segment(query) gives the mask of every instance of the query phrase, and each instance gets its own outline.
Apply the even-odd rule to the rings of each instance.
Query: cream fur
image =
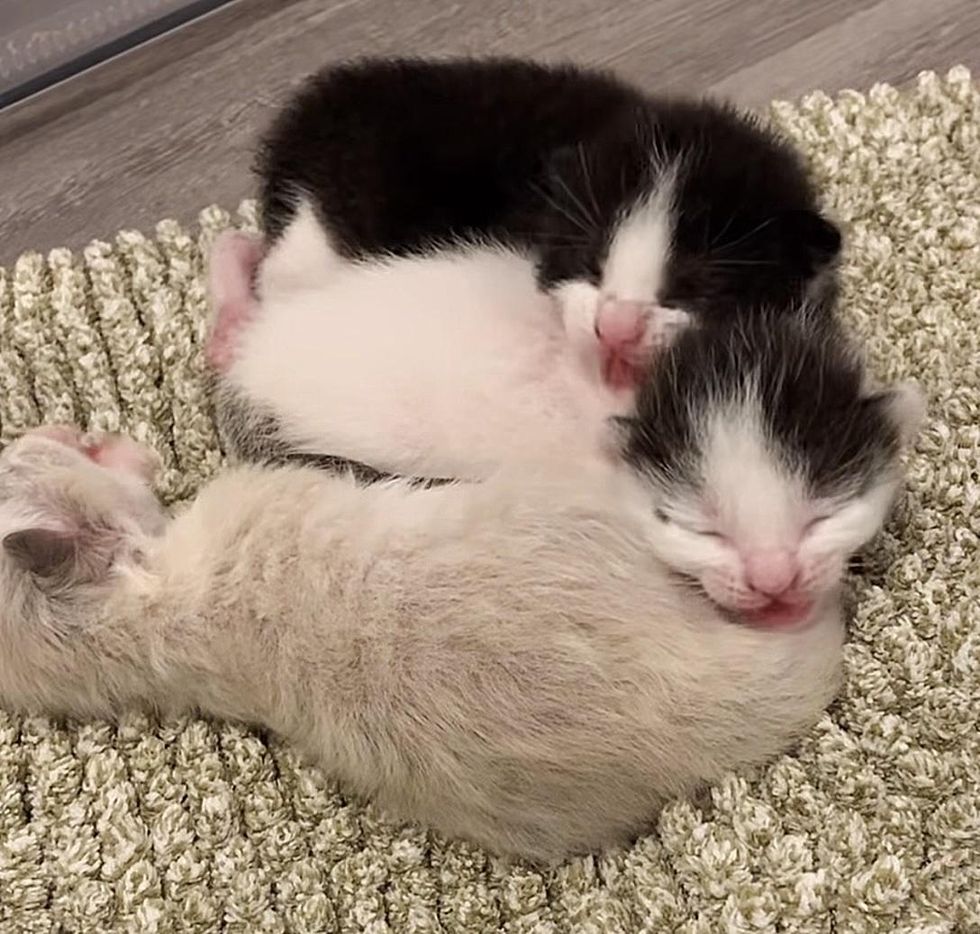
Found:
[[[551,296],[539,291],[529,259],[497,245],[472,246],[367,263],[352,263],[337,256],[309,207],[305,205],[260,266],[258,292],[228,368],[216,380],[215,400],[231,450],[244,448],[252,459],[281,451],[343,456],[392,474],[479,480],[504,466],[547,459],[582,462],[622,460],[610,416],[633,410],[632,392],[615,392],[599,379],[594,312],[601,293],[589,283],[567,283]],[[650,483],[646,508],[672,516],[650,539],[654,554],[674,570],[697,580],[711,598],[734,612],[760,611],[774,595],[753,589],[747,567],[766,565],[765,555],[786,555],[795,603],[838,589],[847,559],[874,535],[887,515],[901,476],[897,456],[870,485],[832,503],[815,501],[804,475],[788,466],[770,444],[759,401],[748,386],[742,397],[715,400],[697,423],[700,485]],[[623,220],[608,269],[624,283],[656,280],[660,268],[648,268],[650,238],[669,249],[671,188],[668,184]],[[247,292],[251,279],[232,263],[212,280],[212,298],[218,329],[230,312],[222,307],[221,279]],[[894,413],[897,426],[910,438],[919,422],[912,408]],[[643,303],[653,295],[623,285],[621,299]],[[671,328],[670,309],[651,309],[659,324]]]
[[[237,468],[218,478],[159,536],[154,518],[114,492],[133,483],[123,468],[105,468],[51,438],[30,434],[0,456],[0,535],[8,536],[29,513],[32,523],[66,521],[84,530],[125,529],[128,540],[107,575],[75,567],[68,578],[31,575],[4,549],[0,572],[0,702],[22,709],[109,717],[137,704],[262,724],[286,737],[346,784],[395,813],[506,854],[545,860],[625,842],[648,826],[664,801],[717,779],[729,769],[764,761],[785,748],[814,722],[837,689],[843,626],[836,598],[828,598],[805,628],[761,632],[725,621],[711,604],[687,591],[650,554],[644,492],[628,474],[605,469],[493,475],[486,483],[423,491],[396,483],[366,487],[310,469]]]

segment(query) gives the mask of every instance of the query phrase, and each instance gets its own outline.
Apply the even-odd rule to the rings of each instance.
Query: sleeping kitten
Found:
[[[223,435],[239,456],[258,460],[268,449],[337,455],[394,475],[481,480],[506,458],[552,451],[585,458],[600,452],[609,415],[628,412],[633,394],[613,391],[599,376],[597,352],[590,358],[570,343],[549,297],[536,288],[532,264],[523,256],[500,247],[445,250],[423,257],[403,257],[375,263],[349,263],[331,252],[325,238],[298,241],[295,227],[284,235],[286,250],[270,255],[258,269],[258,296],[252,292],[250,264],[261,249],[256,240],[242,234],[225,234],[214,245],[211,263],[211,296],[215,322],[205,351],[216,376],[215,402]]]
[[[219,320],[210,358],[224,368],[216,380],[216,406],[223,434],[238,454],[253,460],[329,454],[399,476],[483,480],[505,465],[516,471],[539,462],[609,465],[637,476],[645,487],[651,524],[661,530],[650,544],[662,562],[686,576],[726,610],[771,626],[796,619],[838,583],[846,558],[870,538],[887,513],[898,478],[898,452],[917,427],[921,406],[918,392],[908,385],[875,394],[865,391],[862,363],[839,328],[821,314],[761,315],[715,321],[681,332],[635,398],[610,389],[570,345],[526,258],[500,247],[447,250],[424,257],[351,265],[325,250],[319,260],[292,250],[270,256],[260,268],[258,297],[236,263],[255,241],[233,233],[217,244],[211,286]],[[329,266],[329,285],[306,286],[303,275]]]
[[[762,762],[783,750],[812,725],[836,691],[843,629],[836,594],[824,592],[797,625],[766,629],[732,624],[649,555],[649,539],[659,533],[643,482],[624,471],[548,468],[425,492],[397,482],[364,487],[315,469],[242,467],[222,475],[161,532],[162,511],[152,503],[141,449],[122,439],[92,437],[63,428],[29,433],[0,454],[0,703],[22,710],[81,716],[114,716],[133,705],[237,719],[284,735],[341,782],[393,812],[507,855],[547,861],[626,842],[649,827],[664,802],[717,780],[730,769]]]
[[[874,537],[889,513],[899,479],[899,455],[911,442],[925,415],[924,397],[913,383],[901,383],[889,389],[872,390],[856,352],[834,325],[825,321],[753,319],[734,326],[717,323],[681,334],[656,375],[641,387],[634,416],[617,420],[623,432],[623,456],[651,487],[656,531],[650,540],[653,551],[676,572],[696,582],[714,602],[735,612],[743,620],[774,627],[798,619],[821,593],[837,588],[848,558]]]
[[[280,240],[295,226],[293,241],[325,232],[336,251],[349,258],[426,253],[453,244],[491,239],[531,252],[538,283],[559,300],[570,335],[587,340],[598,333],[606,376],[613,385],[627,385],[691,312],[702,318],[761,308],[795,309],[803,299],[824,300],[834,291],[833,263],[840,249],[840,233],[817,210],[815,193],[796,151],[757,120],[723,104],[650,96],[604,72],[506,59],[438,61],[370,60],[327,68],[311,79],[279,117],[264,140],[258,163],[265,230],[274,250],[287,249]]]

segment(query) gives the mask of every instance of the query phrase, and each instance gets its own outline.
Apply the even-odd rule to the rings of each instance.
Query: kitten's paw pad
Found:
[[[616,299],[604,299],[599,306],[595,321],[595,332],[602,346],[614,352],[632,353],[640,348],[645,341],[649,326],[650,306],[636,301],[628,301]]]
[[[83,452],[94,462],[102,467],[132,473],[147,483],[151,482],[162,466],[162,460],[156,451],[124,435],[99,432],[87,432],[81,439]]]
[[[27,432],[28,436],[44,438],[60,443],[81,453],[99,466],[133,473],[148,483],[152,480],[162,465],[162,460],[156,451],[124,435],[94,430],[86,432],[76,426],[59,424],[43,426]]]
[[[640,302],[608,298],[601,301],[595,316],[595,333],[599,346],[601,371],[604,382],[613,389],[626,391],[634,389],[640,381],[649,361],[653,346],[652,314],[650,306]]]
[[[643,357],[651,351],[665,348],[678,333],[690,324],[690,315],[683,311],[651,303],[607,298],[602,301],[597,312],[595,326],[597,336],[601,344],[609,349]]]

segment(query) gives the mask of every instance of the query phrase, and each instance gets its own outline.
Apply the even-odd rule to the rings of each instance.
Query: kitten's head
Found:
[[[924,406],[918,390],[906,384],[880,391],[868,390],[860,360],[838,329],[787,315],[688,329],[663,356],[639,396],[636,418],[624,420],[626,459],[649,480],[654,512],[652,535],[654,551],[674,570],[697,583],[711,599],[747,622],[766,626],[791,625],[806,619],[825,596],[836,591],[849,557],[877,533],[887,516],[901,478],[900,455],[920,423]]]
[[[160,462],[154,453],[122,436],[87,434],[69,426],[50,426],[30,431],[0,452],[0,599],[7,608],[37,596],[75,601],[84,596],[84,588],[104,582],[118,559],[133,557],[140,541],[163,530],[165,516],[149,484]]]
[[[824,298],[834,291],[833,265],[842,245],[839,230],[817,211],[815,194],[798,153],[755,120],[726,107],[704,102],[654,101],[646,108],[616,115],[592,139],[553,154],[543,194],[545,224],[541,273],[543,286],[584,278],[609,297],[676,308],[705,317],[725,316],[734,308],[785,307],[805,298]]]

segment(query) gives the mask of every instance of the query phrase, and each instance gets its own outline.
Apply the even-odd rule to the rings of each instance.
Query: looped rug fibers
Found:
[[[848,236],[844,304],[881,377],[918,379],[928,392],[931,416],[911,459],[909,489],[900,517],[880,539],[859,582],[844,693],[798,750],[752,776],[728,777],[705,806],[676,803],[663,813],[657,832],[624,852],[573,861],[551,872],[501,865],[475,849],[395,826],[338,791],[284,748],[237,727],[193,721],[64,724],[0,714],[0,932],[508,931],[513,932],[927,932],[980,931],[980,280],[980,95],[964,68],[943,77],[925,73],[907,91],[886,87],[773,105],[772,117],[807,153]],[[5,440],[38,421],[69,420],[132,433],[157,447],[167,462],[160,490],[169,501],[190,495],[222,462],[207,402],[200,351],[206,316],[201,250],[233,217],[209,208],[193,231],[163,221],[150,237],[129,230],[79,253],[26,254],[0,276],[0,430]],[[247,205],[235,222],[255,221]]]

